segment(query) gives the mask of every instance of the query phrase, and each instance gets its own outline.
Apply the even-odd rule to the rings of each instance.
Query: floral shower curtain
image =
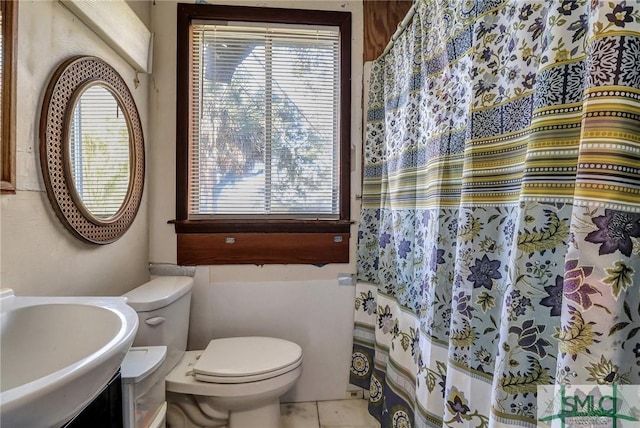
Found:
[[[358,244],[358,276],[351,382],[370,390],[369,410],[385,427],[474,426],[536,425],[536,387],[549,384],[640,385],[640,3],[626,1],[419,0],[413,20],[388,53],[373,63],[367,112],[363,198]]]

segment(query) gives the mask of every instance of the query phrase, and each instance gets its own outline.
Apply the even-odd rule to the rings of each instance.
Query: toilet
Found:
[[[125,294],[128,304],[135,309],[139,317],[139,330],[132,346],[138,347],[155,346],[167,346],[166,358],[159,370],[165,381],[167,405],[166,421],[169,428],[221,427],[236,428],[280,428],[280,397],[292,388],[302,373],[302,351],[299,345],[283,339],[257,336],[224,338],[211,340],[205,350],[186,351],[192,285],[194,280],[189,277],[158,277]]]

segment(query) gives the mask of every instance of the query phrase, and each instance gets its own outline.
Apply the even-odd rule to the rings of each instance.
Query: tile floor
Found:
[[[281,404],[281,424],[282,428],[380,428],[379,424],[373,417],[368,414],[367,407],[368,401],[363,399],[347,399],[346,400],[292,403],[285,403]]]

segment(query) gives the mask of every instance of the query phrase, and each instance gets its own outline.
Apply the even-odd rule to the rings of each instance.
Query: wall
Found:
[[[302,346],[304,354],[304,372],[295,389],[283,399],[289,401],[302,401],[344,398],[348,385],[353,319],[354,287],[337,285],[338,272],[355,273],[355,261],[353,255],[350,264],[328,265],[321,268],[310,266],[202,266],[197,269],[193,294],[189,345],[191,349],[203,348],[211,338],[241,335],[271,335],[295,341]],[[150,99],[151,135],[154,145],[149,154],[150,190],[150,260],[154,262],[176,263],[176,238],[172,225],[166,223],[175,217],[175,110],[176,6],[174,1],[158,1],[152,7],[151,18],[155,35],[154,68]],[[354,195],[359,194],[360,176],[362,65],[362,45],[363,23],[361,1],[298,2],[267,0],[234,0],[227,3],[235,5],[309,8],[352,11],[352,61],[352,144],[353,148],[351,216],[357,218],[359,208]],[[351,236],[351,255],[355,254],[356,225]],[[224,1],[209,1],[220,4]]]
[[[75,55],[94,55],[103,58],[120,73],[128,85],[137,103],[148,148],[153,146],[149,139],[148,90],[148,77],[140,74],[140,87],[134,88],[135,71],[58,1],[19,1],[17,65],[17,170],[17,193],[0,197],[1,211],[1,246],[0,287],[13,288],[17,295],[118,295],[147,280],[148,246],[147,197],[149,185],[147,185],[138,216],[129,231],[117,242],[104,247],[83,243],[66,230],[55,215],[46,195],[39,163],[39,114],[45,89],[53,72],[62,60]],[[136,3],[134,8],[149,25],[149,3]]]
[[[407,14],[413,3],[413,0],[391,0],[387,1],[375,0],[364,0],[363,8],[364,18],[364,62],[372,61],[380,56],[396,31],[398,26]]]

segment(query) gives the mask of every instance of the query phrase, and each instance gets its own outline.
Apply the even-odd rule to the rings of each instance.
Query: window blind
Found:
[[[125,116],[113,94],[98,83],[87,88],[78,99],[74,107],[69,134],[69,162],[75,190],[85,207],[97,218],[109,219],[119,211],[128,193],[130,181],[130,139],[128,126]]]
[[[189,210],[190,218],[311,218],[335,219],[339,217],[339,131],[338,126],[339,96],[339,32],[337,27],[318,27],[216,22],[193,24],[192,62],[191,127]]]

